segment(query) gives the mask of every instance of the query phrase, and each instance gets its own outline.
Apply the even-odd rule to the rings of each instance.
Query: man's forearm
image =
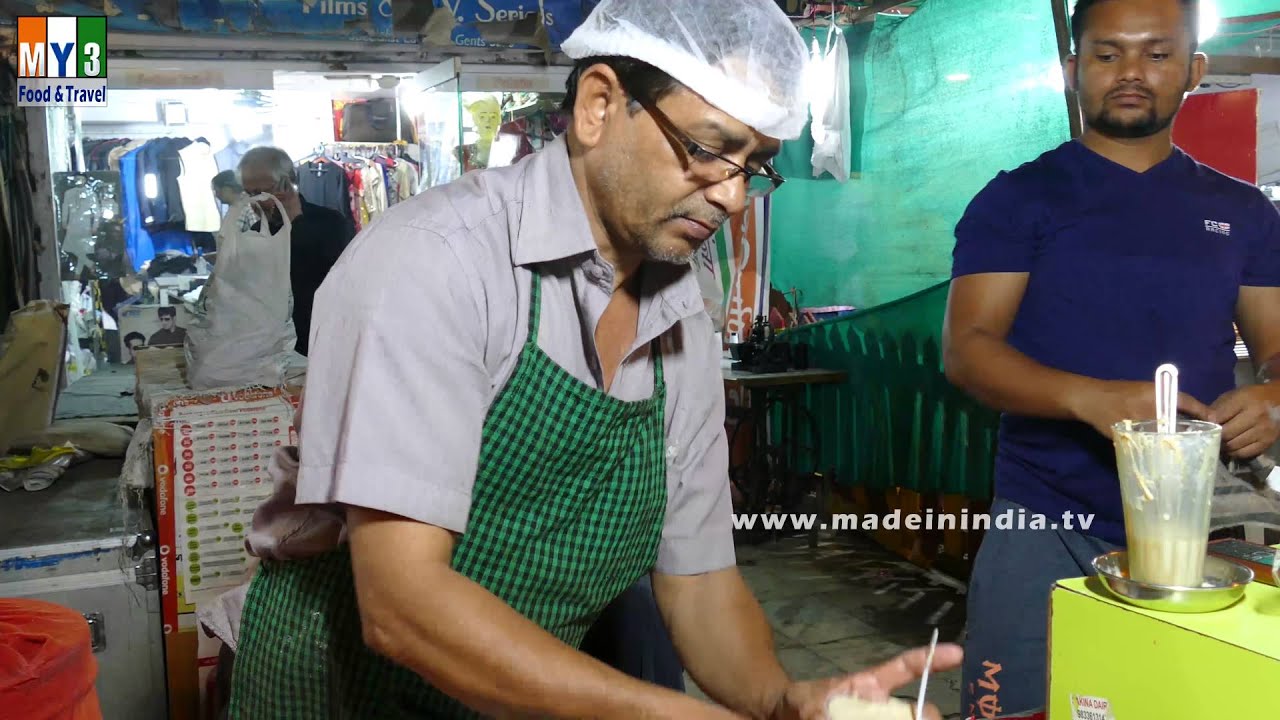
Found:
[[[791,681],[776,657],[772,628],[758,602],[734,567],[726,570],[695,576],[654,575],[654,588],[659,604],[677,650],[689,673],[707,695],[728,708],[752,718],[765,720],[771,716]]]
[[[1019,352],[1005,341],[974,330],[955,340],[947,350],[945,360],[947,378],[982,403],[998,411],[1041,418],[1068,420],[1079,419],[1079,399],[1096,386],[1096,381],[1087,377],[1049,368]]]
[[[690,697],[631,678],[566,645],[518,613],[479,585],[448,570],[406,575],[391,597],[369,603],[383,610],[366,615],[366,639],[372,648],[423,676],[430,684],[479,711],[500,718],[652,718],[687,717],[706,712],[706,706]]]
[[[366,644],[374,651],[414,671],[438,689],[486,715],[501,718],[687,718],[699,720],[728,720],[732,715],[688,696],[631,678],[570,647],[516,611],[485,588],[451,569],[449,562],[455,543],[451,534],[442,529],[359,508],[348,508],[352,562],[363,633]]]

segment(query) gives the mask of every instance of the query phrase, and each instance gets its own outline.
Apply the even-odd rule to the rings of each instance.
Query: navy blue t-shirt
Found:
[[[1072,140],[1013,171],[999,173],[974,199],[956,228],[953,277],[979,273],[1029,272],[1028,286],[1007,340],[1011,346],[1047,367],[1105,380],[1153,381],[1157,366],[1170,361],[1179,368],[1179,388],[1208,405],[1235,387],[1234,312],[1241,286],[1280,286],[1280,213],[1259,189],[1203,166],[1179,150],[1145,173],[1136,173]],[[995,494],[1060,522],[1063,512],[1095,514],[1089,534],[1117,544],[1124,544],[1123,514],[1113,444],[1086,424],[1004,414],[1001,420],[995,475]]]

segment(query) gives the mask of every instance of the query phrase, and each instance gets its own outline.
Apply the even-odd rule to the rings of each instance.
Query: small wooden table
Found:
[[[799,409],[797,396],[802,390],[815,385],[836,385],[847,381],[847,372],[818,368],[765,373],[744,372],[722,367],[722,377],[725,382],[737,383],[750,392],[750,416],[755,432],[753,451],[745,466],[731,469],[730,476],[746,499],[745,513],[762,513],[770,510],[769,489],[775,482],[783,489],[793,477],[797,461],[796,414]],[[779,402],[783,408],[781,437],[777,445],[782,452],[772,453],[769,442],[768,425],[769,406]],[[819,438],[815,420],[810,416],[808,420],[813,444],[812,452],[815,459],[820,457]],[[829,479],[824,477],[819,486],[819,509],[825,509],[829,496]],[[817,546],[819,525],[815,523],[809,533],[809,546]],[[797,510],[783,507],[782,512]],[[751,482],[762,477],[764,482]]]

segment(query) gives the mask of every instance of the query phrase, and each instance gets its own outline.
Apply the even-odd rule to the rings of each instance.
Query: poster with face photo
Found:
[[[120,356],[122,364],[131,365],[134,361],[134,351],[140,347],[183,346],[191,318],[190,314],[183,306],[135,305],[119,310],[119,320]]]

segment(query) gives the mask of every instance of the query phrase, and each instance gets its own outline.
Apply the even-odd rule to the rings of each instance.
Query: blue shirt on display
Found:
[[[122,196],[123,228],[125,247],[133,271],[140,271],[144,264],[154,259],[157,255],[166,251],[173,250],[189,255],[195,254],[192,235],[187,231],[179,229],[162,230],[152,233],[145,228],[143,212],[143,191],[138,182],[138,164],[145,145],[121,156],[119,163]]]
[[[1280,212],[1258,188],[1216,172],[1179,150],[1145,173],[1137,173],[1090,150],[1078,141],[1070,141],[1013,171],[999,173],[974,199],[956,228],[953,277],[982,273],[1030,273],[1025,294],[1007,339],[1012,347],[1047,367],[1104,380],[1152,381],[1157,367],[1167,361],[1178,366],[1180,389],[1208,405],[1235,387],[1234,313],[1241,286],[1280,286]],[[1124,545],[1124,522],[1113,444],[1086,424],[1004,414],[1001,418],[995,476],[995,494],[1059,522],[1064,512],[1096,516],[1087,534]]]

